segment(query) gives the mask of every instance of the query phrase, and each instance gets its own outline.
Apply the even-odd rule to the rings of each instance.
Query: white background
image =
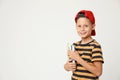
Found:
[[[75,27],[74,17],[78,11],[84,9],[88,9],[93,11],[96,19],[96,30],[97,34],[95,38],[102,46],[104,57],[105,62],[103,68],[103,73],[101,77],[100,76],[101,80],[120,80],[120,64],[119,59],[120,55],[120,51],[119,47],[120,43],[120,35],[119,37],[120,31],[120,1],[118,0],[0,0],[0,80],[70,80],[71,72],[66,72],[63,67],[67,59],[67,43],[69,42],[71,43],[80,40],[80,39],[76,32]]]

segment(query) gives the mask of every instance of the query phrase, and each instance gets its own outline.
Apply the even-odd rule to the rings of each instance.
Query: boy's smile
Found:
[[[85,39],[86,38],[91,37],[91,33],[94,28],[94,24],[93,26],[91,22],[88,18],[83,17],[81,18],[80,18],[77,20],[76,27],[78,33],[80,37]]]

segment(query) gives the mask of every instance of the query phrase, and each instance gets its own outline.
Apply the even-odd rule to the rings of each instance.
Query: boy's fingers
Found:
[[[73,73],[76,69],[72,69]]]
[[[72,63],[70,63],[71,68],[72,67],[76,67],[76,64]]]
[[[76,68],[76,65],[71,65],[71,67]]]
[[[69,58],[69,54],[68,52],[68,56]]]

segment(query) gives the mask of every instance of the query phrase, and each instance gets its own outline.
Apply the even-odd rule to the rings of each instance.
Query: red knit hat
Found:
[[[83,10],[79,11],[75,17],[75,22],[77,22],[77,20],[80,16],[79,17],[80,13],[83,13],[84,15],[84,17],[86,17],[90,20],[92,24],[95,24],[95,18],[93,13],[91,12],[93,11],[87,10]],[[92,30],[91,35],[93,36],[97,35],[96,34],[95,30]]]

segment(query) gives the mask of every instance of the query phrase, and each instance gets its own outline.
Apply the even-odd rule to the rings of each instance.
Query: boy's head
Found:
[[[79,11],[75,17],[75,21],[77,24],[77,20],[80,18],[84,18],[84,17],[89,19],[91,23],[95,25],[95,18],[93,13],[91,12],[93,11],[87,10],[82,10],[80,11]],[[91,35],[94,36],[96,35],[95,28],[93,31],[92,29]]]

